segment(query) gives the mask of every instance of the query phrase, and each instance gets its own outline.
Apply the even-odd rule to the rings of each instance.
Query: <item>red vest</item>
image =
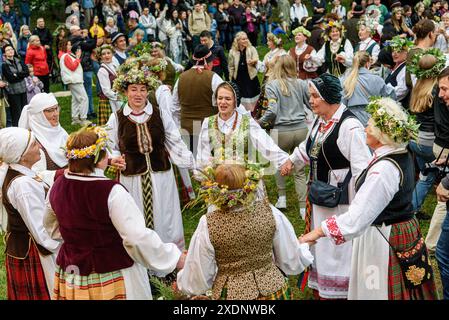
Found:
[[[129,256],[123,246],[122,239],[109,218],[108,199],[111,190],[118,182],[109,179],[84,181],[71,179],[62,176],[55,181],[50,193],[49,200],[58,220],[60,232],[64,242],[60,250],[56,261],[59,266],[68,272],[77,268],[80,275],[86,276],[92,273],[106,273],[130,267],[135,263]]]

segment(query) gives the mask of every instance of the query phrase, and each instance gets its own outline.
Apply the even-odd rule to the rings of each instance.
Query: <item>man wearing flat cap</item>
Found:
[[[213,94],[219,84],[223,82],[220,76],[212,71],[214,56],[207,46],[200,44],[195,49],[192,58],[192,68],[182,73],[176,83],[173,90],[173,102],[174,106],[177,111],[173,116],[175,118],[175,122],[179,123],[182,130],[181,134],[185,140],[186,144],[189,142],[190,148],[193,152],[193,146],[197,146],[197,140],[203,119],[216,113],[216,109],[213,106]],[[188,136],[191,141],[186,141]]]
[[[281,169],[283,175],[288,174],[294,165],[300,169],[306,164],[310,164],[310,173],[309,186],[315,181],[334,186],[340,185],[346,191],[336,206],[330,208],[311,197],[313,188],[309,187],[305,219],[307,233],[310,228],[318,227],[325,219],[337,216],[347,211],[348,206],[355,192],[354,183],[359,174],[363,171],[372,155],[365,142],[364,126],[341,102],[342,96],[342,88],[338,78],[328,73],[325,73],[316,78],[309,81],[310,103],[313,111],[317,116],[306,140],[299,145]],[[311,249],[315,259],[309,272],[308,285],[313,290],[315,298],[336,299],[346,299],[348,290],[351,265],[352,243],[348,242],[337,245],[331,240],[320,240]]]
[[[127,41],[126,37],[123,33],[119,32],[115,32],[111,34],[111,44],[114,46],[115,52],[114,56],[112,60],[113,64],[117,66],[117,67],[125,62],[128,57],[128,53],[126,52],[127,46]]]

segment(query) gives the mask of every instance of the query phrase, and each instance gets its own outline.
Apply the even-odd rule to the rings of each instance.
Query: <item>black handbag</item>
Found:
[[[333,208],[341,204],[349,204],[349,199],[348,188],[349,182],[352,176],[351,168],[346,175],[344,181],[334,186],[322,181],[318,180],[313,180],[309,187],[309,191],[308,195],[309,201],[313,204],[329,208]],[[322,144],[321,149],[324,157],[332,173],[333,173],[332,167],[330,165],[324,152],[324,144]],[[315,136],[312,143],[313,144],[315,140],[316,136]]]
[[[425,244],[424,239],[421,234],[410,250],[402,251],[397,251],[392,247],[390,243],[376,225],[377,229],[388,243],[390,247],[396,255],[402,272],[404,283],[407,289],[415,289],[433,278],[433,270],[429,258],[427,248]]]

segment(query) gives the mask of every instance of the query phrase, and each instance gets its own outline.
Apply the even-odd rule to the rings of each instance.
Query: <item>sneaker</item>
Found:
[[[279,196],[279,197],[275,206],[276,208],[281,209],[285,209],[286,207],[286,196]]]
[[[79,119],[74,118],[74,120],[73,118],[71,124],[72,126],[77,125],[81,125],[81,123]]]

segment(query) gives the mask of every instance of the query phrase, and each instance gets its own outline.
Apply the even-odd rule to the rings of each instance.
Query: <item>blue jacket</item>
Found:
[[[27,50],[28,42],[29,38],[22,37],[18,39],[17,50],[18,48],[18,53],[23,60],[25,60]]]
[[[146,30],[140,22],[139,22],[136,28],[132,30],[129,31],[128,35],[128,39],[132,38],[132,37],[134,33],[137,29],[142,29],[140,30],[144,31],[144,37],[142,41],[145,42],[147,41],[147,34]]]
[[[7,15],[4,11],[1,15],[2,22],[5,23],[9,22],[16,33],[16,34],[18,33],[20,24],[17,16],[15,12],[12,11],[8,14]]]

